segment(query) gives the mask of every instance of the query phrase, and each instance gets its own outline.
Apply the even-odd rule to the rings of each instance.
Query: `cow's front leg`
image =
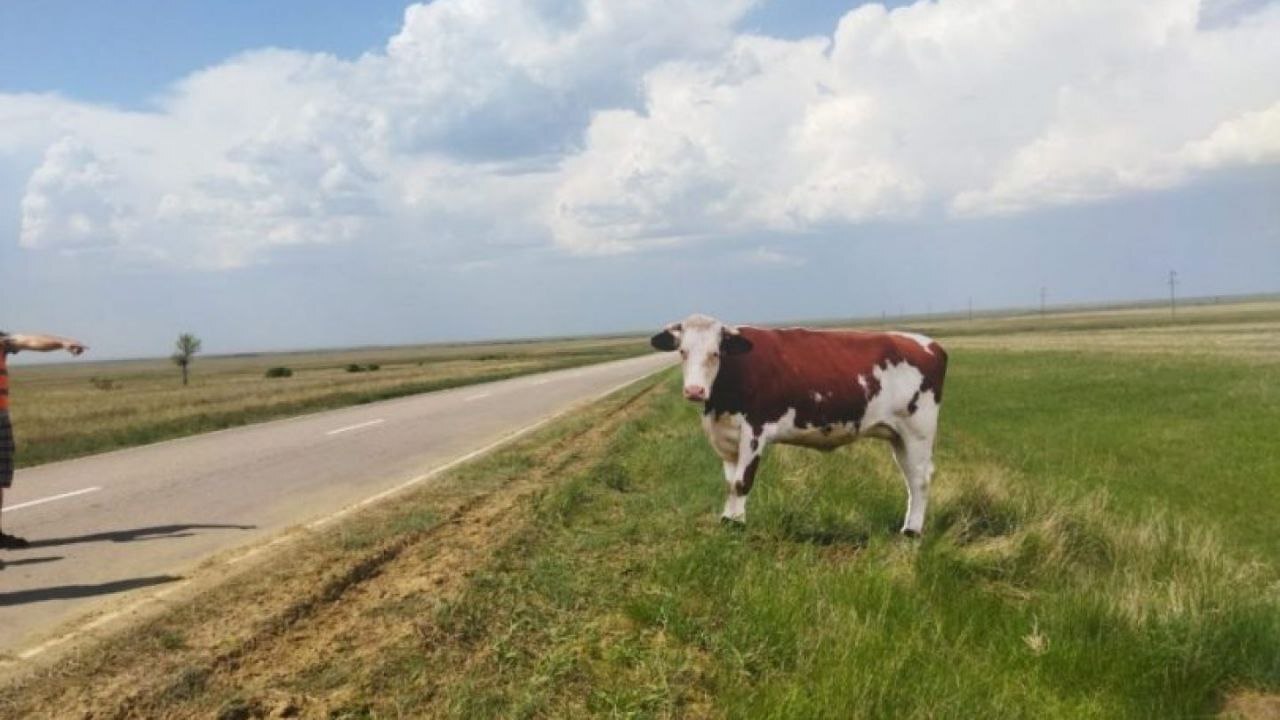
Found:
[[[737,461],[731,468],[729,463],[725,462],[725,476],[728,487],[728,493],[722,519],[738,523],[745,524],[746,499],[754,483],[755,476],[764,447],[763,441],[748,428],[744,427],[741,436]]]
[[[739,496],[735,490],[738,476],[738,463],[726,461],[723,464],[725,477],[728,493],[721,519],[724,522],[745,523],[745,496]]]

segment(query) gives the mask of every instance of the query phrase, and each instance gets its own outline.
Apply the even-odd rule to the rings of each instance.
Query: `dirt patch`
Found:
[[[307,540],[258,561],[253,568],[137,627],[76,652],[0,691],[0,717],[152,718],[157,717],[313,717],[342,715],[362,674],[385,648],[407,641],[421,642],[424,629],[420,622],[434,607],[460,595],[470,576],[522,523],[529,498],[596,459],[613,432],[634,415],[658,381],[650,380],[550,429],[480,461],[406,497],[374,507]]]
[[[1244,691],[1231,696],[1226,703],[1220,716],[1224,720],[1275,720],[1280,719],[1280,695],[1259,693],[1251,691]]]

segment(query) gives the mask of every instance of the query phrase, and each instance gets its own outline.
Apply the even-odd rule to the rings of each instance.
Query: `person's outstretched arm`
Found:
[[[81,355],[88,347],[76,340],[56,336],[35,334],[12,334],[3,338],[10,352],[25,351],[51,352],[64,349],[73,355]]]

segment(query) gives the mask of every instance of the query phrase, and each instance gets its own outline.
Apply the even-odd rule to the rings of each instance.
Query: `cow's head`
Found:
[[[722,356],[741,354],[751,350],[752,343],[741,334],[737,328],[725,325],[716,319],[702,315],[693,315],[683,321],[669,325],[650,339],[651,345],[660,351],[680,351],[683,371],[683,390],[685,398],[691,401],[707,401],[720,367]]]

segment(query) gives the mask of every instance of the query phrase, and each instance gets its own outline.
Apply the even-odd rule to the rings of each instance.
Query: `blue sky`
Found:
[[[357,4],[343,0],[195,1],[187,0],[124,0],[89,4],[80,0],[7,0],[0,4],[0,91],[58,92],[79,99],[125,106],[144,106],[174,81],[191,72],[212,66],[239,52],[270,46],[330,53],[350,59],[379,48],[399,29],[406,3],[402,0],[365,0]]]
[[[404,2],[72,2],[8,0],[0,12],[0,328],[75,333],[106,357],[162,354],[179,331],[195,330],[212,352],[643,330],[699,310],[742,322],[871,315],[1031,305],[1046,286],[1052,303],[1160,297],[1168,270],[1176,267],[1188,295],[1280,291],[1280,51],[1273,48],[1280,17],[1276,2],[1166,0],[1009,8],[991,0],[862,7],[826,1],[613,3],[595,13],[560,0],[443,0],[405,15]]]
[[[405,0],[276,0],[262,1],[122,0],[106,3],[87,3],[80,0],[7,0],[0,4],[0,92],[58,92],[80,99],[131,107],[144,107],[172,81],[247,50],[275,47],[330,53],[347,59],[380,49],[400,27],[406,4]],[[852,0],[793,0],[760,4],[748,13],[739,24],[744,29],[790,38],[829,33],[837,20],[855,4]]]

